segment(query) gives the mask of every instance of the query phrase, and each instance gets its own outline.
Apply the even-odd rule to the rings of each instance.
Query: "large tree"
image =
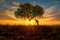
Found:
[[[24,18],[25,17],[31,19],[37,16],[40,17],[44,14],[44,11],[42,7],[38,5],[33,6],[32,4],[28,3],[23,3],[25,4],[20,4],[19,7],[15,13],[15,15],[17,18],[21,18],[19,17]]]

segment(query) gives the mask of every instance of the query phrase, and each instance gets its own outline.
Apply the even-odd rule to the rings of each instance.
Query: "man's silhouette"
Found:
[[[38,23],[39,21],[35,19],[35,20],[37,24],[38,26],[39,24]]]

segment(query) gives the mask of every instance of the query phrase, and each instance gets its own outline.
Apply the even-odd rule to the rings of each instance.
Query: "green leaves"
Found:
[[[35,15],[32,11],[30,14],[31,17],[35,17]]]
[[[38,5],[34,6],[32,4],[28,3],[23,3],[25,4],[20,4],[19,7],[15,13],[16,17],[18,16],[25,17],[29,18],[29,17],[33,18],[37,16],[41,16],[45,13],[44,12],[43,8]]]

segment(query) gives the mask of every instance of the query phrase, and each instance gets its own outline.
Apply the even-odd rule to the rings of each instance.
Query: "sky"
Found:
[[[44,13],[43,18],[39,18],[39,20],[46,20],[52,22],[53,21],[58,22],[60,22],[60,0],[0,0],[0,20],[17,20],[17,21],[20,20],[16,18],[14,14],[14,13],[17,9],[19,6],[19,4],[23,3],[28,2],[34,5],[35,4],[36,4],[44,8]],[[2,21],[0,21],[0,22],[1,22]],[[59,23],[59,24],[60,24],[60,23]]]

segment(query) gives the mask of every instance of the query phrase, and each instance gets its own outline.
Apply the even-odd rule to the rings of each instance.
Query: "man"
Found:
[[[39,24],[38,23],[39,21],[35,19],[35,20],[37,24],[38,26]]]

